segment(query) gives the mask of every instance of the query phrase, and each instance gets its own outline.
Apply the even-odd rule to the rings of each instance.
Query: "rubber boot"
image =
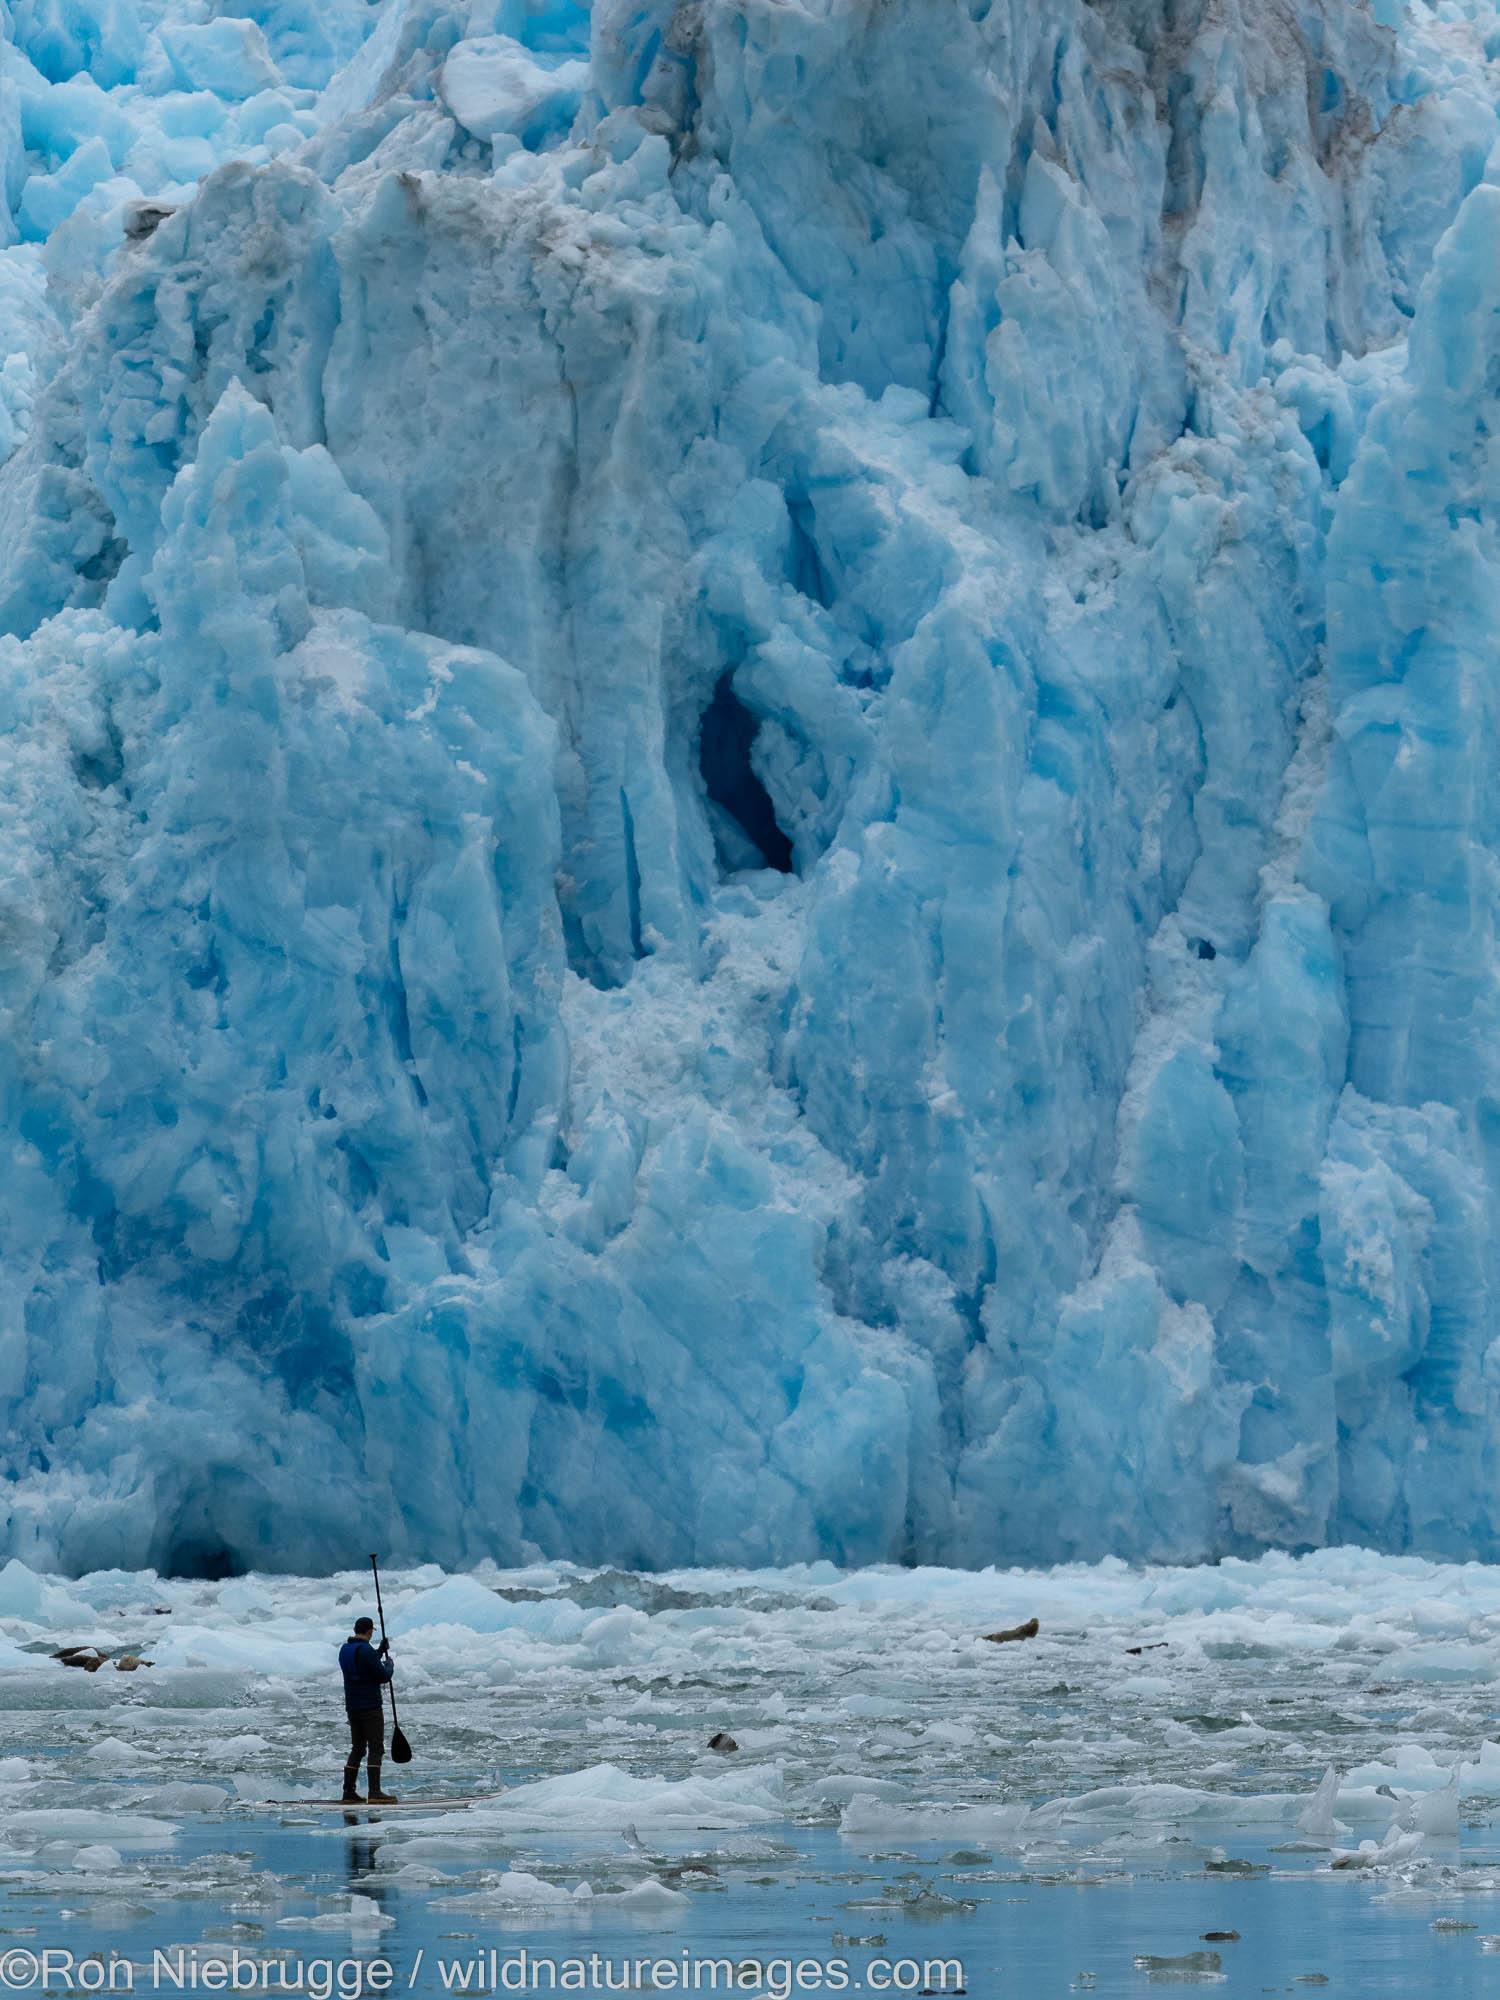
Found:
[[[343,1787],[341,1803],[348,1804],[365,1803],[357,1789],[358,1766],[346,1766],[343,1775]]]
[[[380,1765],[371,1765],[369,1769],[368,1804],[393,1804],[398,1802],[395,1796],[385,1793],[380,1787]]]

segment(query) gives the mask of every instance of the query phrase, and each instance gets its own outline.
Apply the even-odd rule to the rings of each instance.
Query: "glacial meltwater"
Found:
[[[1244,1995],[1324,1986],[1347,1995],[1493,1992],[1500,1941],[1500,1569],[1338,1551],[1173,1570],[1106,1564],[1027,1572],[804,1568],[643,1575],[560,1566],[448,1576],[434,1568],[392,1575],[384,1595],[411,1764],[383,1766],[400,1808],[334,1808],[345,1747],[335,1648],[368,1596],[364,1575],[192,1582],[114,1571],[63,1584],[11,1567],[0,1575],[0,1977],[11,1991],[249,1991],[445,1993],[726,1990],[778,1999],[811,1991],[1041,1996],[1203,1983]],[[53,1657],[69,1646],[109,1655],[92,1673]],[[987,1639],[1037,1618],[1034,1638]]]

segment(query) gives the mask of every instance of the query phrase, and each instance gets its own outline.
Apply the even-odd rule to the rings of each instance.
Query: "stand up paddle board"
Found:
[[[329,1799],[304,1799],[272,1800],[260,1802],[266,1809],[359,1812],[386,1814],[394,1812],[419,1812],[428,1813],[461,1810],[483,1801],[477,1797],[447,1798],[438,1799],[403,1799],[393,1804],[369,1804],[363,1801],[348,1801]]]

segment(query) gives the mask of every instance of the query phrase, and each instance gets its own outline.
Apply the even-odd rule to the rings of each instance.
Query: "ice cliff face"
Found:
[[[0,1356],[7,1551],[37,1566],[321,1567],[371,1546],[448,1561],[541,1552],[639,1563],[1175,1557],[1335,1540],[1500,1555],[1500,681],[1500,154],[1500,18],[1486,0],[808,0],[0,0],[0,1129]]]

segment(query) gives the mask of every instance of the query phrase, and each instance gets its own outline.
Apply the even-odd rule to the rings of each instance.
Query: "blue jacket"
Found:
[[[349,1713],[375,1711],[381,1708],[383,1687],[393,1677],[394,1663],[389,1657],[382,1658],[367,1639],[351,1637],[340,1649],[339,1662],[344,1681],[346,1709]]]

